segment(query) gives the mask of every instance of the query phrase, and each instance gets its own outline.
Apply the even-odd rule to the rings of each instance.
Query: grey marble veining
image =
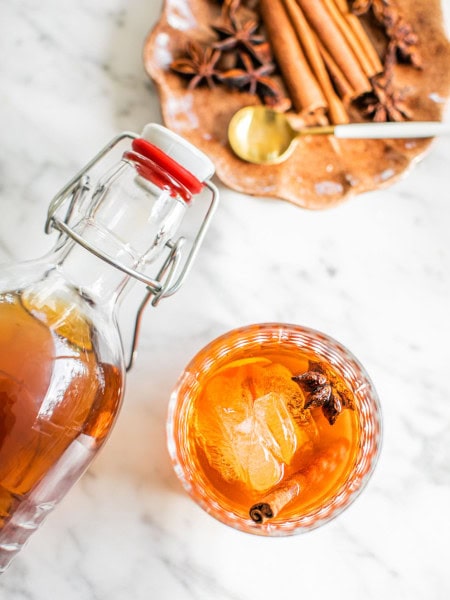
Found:
[[[351,599],[444,600],[450,596],[449,550],[450,530],[450,405],[449,400],[450,206],[448,201],[450,140],[439,139],[425,158],[400,182],[386,190],[365,195],[326,212],[309,213],[283,202],[247,197],[221,187],[222,202],[193,271],[182,290],[146,315],[137,365],[129,377],[124,407],[114,432],[98,459],[0,580],[0,600],[124,600],[172,599],[183,600],[269,600],[280,597]],[[349,347],[367,368],[380,394],[384,418],[384,442],[379,464],[367,489],[345,513],[324,528],[296,538],[265,540],[229,530],[199,509],[181,490],[165,449],[165,421],[168,396],[180,372],[192,355],[214,337],[233,327],[260,321],[296,322],[323,330]],[[61,5],[57,0],[13,0],[0,7],[0,125],[3,143],[0,164],[0,259],[27,259],[43,253],[55,242],[42,233],[49,198],[110,138],[122,129],[139,131],[146,122],[161,120],[156,92],[144,72],[141,58],[143,41],[160,13],[160,0],[102,0]]]

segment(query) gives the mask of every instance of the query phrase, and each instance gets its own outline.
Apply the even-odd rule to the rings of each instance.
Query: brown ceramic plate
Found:
[[[155,83],[159,94],[163,119],[166,126],[189,140],[209,155],[215,163],[217,174],[221,181],[232,189],[253,195],[284,199],[306,208],[319,209],[335,205],[350,195],[381,188],[392,183],[412,165],[429,148],[430,140],[342,140],[307,137],[302,140],[289,160],[280,165],[260,166],[243,162],[234,155],[227,142],[227,128],[232,115],[243,106],[259,103],[258,98],[253,95],[220,87],[211,90],[204,86],[188,91],[186,81],[168,69],[172,60],[182,54],[188,40],[207,42],[215,37],[209,26],[220,17],[220,4],[211,0],[165,0],[161,17],[146,41],[144,51],[145,68]],[[450,45],[445,34],[439,0],[397,0],[396,4],[405,18],[413,27],[419,38],[419,47],[424,67],[421,71],[408,66],[396,66],[395,83],[404,92],[404,101],[414,120],[440,120],[449,94],[450,78]]]

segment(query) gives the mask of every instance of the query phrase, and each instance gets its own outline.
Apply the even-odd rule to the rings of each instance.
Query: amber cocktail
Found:
[[[168,446],[177,475],[190,495],[210,514],[225,523],[243,531],[264,535],[286,535],[314,528],[335,516],[353,500],[366,483],[375,465],[379,450],[381,422],[377,394],[362,366],[344,347],[324,334],[300,326],[268,323],[234,330],[213,341],[196,355],[183,373],[171,397],[168,425]]]

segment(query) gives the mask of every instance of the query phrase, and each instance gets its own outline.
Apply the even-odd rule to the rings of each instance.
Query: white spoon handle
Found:
[[[373,123],[360,123],[336,125],[334,129],[334,134],[336,138],[357,139],[378,139],[383,138],[387,139],[402,138],[420,138],[431,137],[450,134],[450,123],[432,122],[405,122]]]

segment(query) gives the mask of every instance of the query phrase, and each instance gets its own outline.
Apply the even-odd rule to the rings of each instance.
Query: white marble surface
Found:
[[[146,316],[138,363],[129,377],[124,408],[113,434],[98,459],[0,580],[1,600],[145,600],[149,598],[187,600],[270,600],[274,598],[343,599],[446,599],[450,597],[449,547],[450,543],[450,404],[449,400],[450,206],[448,201],[450,140],[437,140],[428,156],[403,181],[385,191],[365,195],[327,212],[309,213],[282,202],[250,198],[222,188],[222,202],[195,268],[182,290]],[[171,468],[165,446],[165,420],[168,395],[182,367],[203,344],[232,327],[267,320],[297,322],[325,331],[347,345],[367,367],[381,395],[385,428],[383,452],[373,479],[357,502],[335,521],[314,532],[294,538],[267,540],[232,531],[209,517],[184,494]],[[62,3],[57,0],[11,0],[0,4],[0,128],[2,132],[0,250],[2,260],[29,258],[41,254],[54,243],[42,233],[49,198],[109,139],[122,129],[139,131],[147,121],[161,121],[156,94],[142,67],[141,52],[144,38],[160,14],[161,0],[103,0]]]

